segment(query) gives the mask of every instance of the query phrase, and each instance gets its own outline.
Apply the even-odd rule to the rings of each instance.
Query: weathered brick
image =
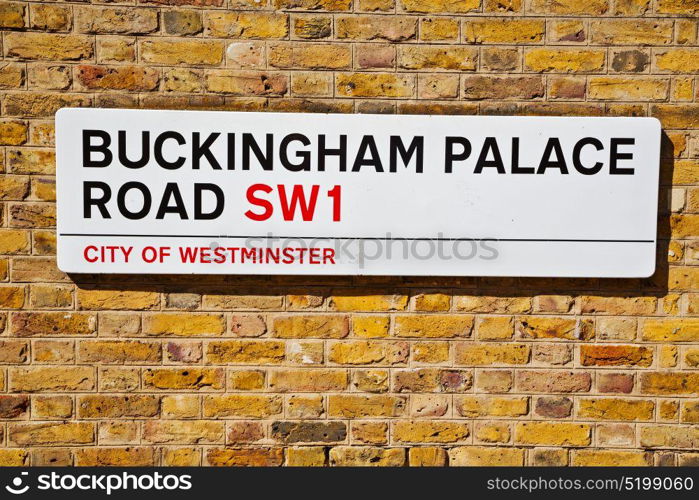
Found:
[[[529,414],[529,403],[528,398],[522,397],[473,396],[458,396],[455,400],[455,405],[457,410],[460,415],[468,418],[489,417],[520,417]]]
[[[329,350],[329,359],[332,363],[356,365],[386,365],[403,364],[407,362],[409,351],[409,346],[407,342],[360,341],[354,341],[350,342],[339,342],[331,344]]]
[[[160,343],[155,342],[108,340],[103,341],[81,341],[78,351],[79,358],[82,362],[95,363],[128,364],[135,363],[159,363],[162,357]]]
[[[89,391],[95,388],[96,381],[94,368],[85,366],[74,366],[70,367],[60,366],[46,366],[42,367],[11,367],[8,374],[10,392],[40,392],[45,391],[54,392]]]
[[[145,387],[153,389],[176,390],[188,389],[205,390],[218,390],[223,389],[225,382],[223,369],[209,368],[196,368],[192,367],[183,369],[173,368],[145,369],[143,375],[143,383]]]
[[[200,420],[182,420],[178,421],[162,420],[150,420],[143,423],[143,439],[146,443],[179,444],[209,444],[222,443],[225,437],[224,426],[223,422]]]
[[[205,18],[206,32],[209,36],[216,37],[247,39],[261,38],[266,39],[277,39],[286,38],[289,32],[289,17],[285,14],[258,12],[234,12],[208,11]]]
[[[330,448],[329,456],[330,466],[372,466],[399,467],[405,464],[405,448],[387,448],[348,446]]]
[[[4,120],[0,122],[0,144],[13,146],[25,144],[27,138],[27,134],[28,128],[25,122],[16,120]]]
[[[351,49],[349,45],[343,44],[314,45],[306,44],[272,44],[267,47],[269,65],[276,68],[330,69],[348,69],[351,65]]]
[[[156,449],[145,447],[110,447],[108,448],[81,448],[76,450],[75,463],[78,466],[100,467],[111,466],[139,466],[144,467],[156,465]]]
[[[348,384],[348,376],[346,370],[312,369],[314,370],[302,369],[295,370],[275,370],[270,373],[269,384],[270,389],[280,392],[311,392],[342,391],[346,389]]]
[[[465,446],[461,447],[455,447],[449,450],[449,466],[522,466],[524,463],[525,450],[521,448],[487,447],[479,446]]]
[[[414,45],[412,46],[403,46],[398,48],[398,67],[402,69],[417,70],[437,70],[460,71],[474,71],[477,65],[478,55],[477,49],[466,47],[455,47],[451,45]]]
[[[560,15],[592,15],[592,16],[604,14],[609,10],[609,4],[608,0],[593,0],[589,2],[581,2],[578,0],[527,0],[525,3],[527,12],[537,14]]]
[[[314,442],[323,443],[344,442],[347,436],[347,430],[345,422],[315,422],[309,421],[303,422],[281,421],[271,423],[271,434],[273,438],[285,443],[312,443]]]
[[[79,418],[132,418],[153,417],[158,415],[160,411],[160,401],[159,397],[150,395],[121,395],[117,396],[109,395],[91,395],[87,396],[79,396],[77,404]]]
[[[507,364],[520,365],[527,364],[530,358],[530,346],[525,344],[482,344],[460,343],[456,345],[455,358],[455,363],[459,365],[480,366]]]
[[[649,78],[598,77],[594,77],[589,79],[588,86],[588,98],[598,100],[606,100],[661,101],[667,99],[669,90],[669,80],[665,79]]]
[[[153,64],[172,65],[216,65],[222,62],[223,54],[223,46],[221,42],[214,40],[172,40],[160,39],[158,40],[144,40],[139,43],[139,48],[142,60],[147,63]]]
[[[349,317],[342,315],[290,315],[276,317],[273,321],[274,336],[280,338],[343,338],[347,336],[349,332]]]
[[[594,20],[590,22],[591,39],[593,43],[605,45],[666,45],[671,43],[672,37],[673,25],[671,21],[659,20],[628,20],[606,19],[604,20]]]
[[[4,40],[5,56],[33,60],[62,60],[71,61],[91,58],[94,52],[93,41],[88,36],[55,34],[32,32],[23,33],[6,33]]]
[[[142,9],[130,7],[101,7],[93,6],[87,7],[75,6],[75,26],[77,31],[81,33],[100,34],[146,34],[157,30],[159,25],[158,20],[158,12],[153,9]]]
[[[648,347],[625,345],[611,345],[599,344],[597,345],[584,345],[580,346],[580,363],[584,366],[636,366],[647,367],[651,365],[653,361],[653,349]]]
[[[78,288],[77,293],[78,308],[86,310],[102,310],[106,309],[117,310],[140,310],[157,309],[160,303],[158,292],[117,290],[92,289],[86,288]]]
[[[467,315],[446,315],[436,314],[434,315],[400,315],[395,317],[395,334],[397,337],[418,338],[443,338],[466,337],[470,337],[474,321],[473,316]]]
[[[77,74],[77,81],[86,89],[97,90],[149,91],[157,89],[159,82],[159,72],[151,68],[144,68],[133,66],[114,66],[110,67],[89,65],[83,65],[78,67]]]
[[[684,395],[694,395],[699,394],[699,373],[689,372],[644,372],[640,374],[641,392],[645,394],[666,395],[671,395],[675,396]]]
[[[235,466],[277,466],[282,465],[284,457],[283,449],[279,448],[209,448],[206,453],[206,457],[208,465],[215,466],[224,466],[228,467]]]
[[[545,24],[543,20],[533,19],[477,19],[472,18],[462,21],[463,42],[481,44],[479,43],[497,44],[521,44],[538,43],[543,40],[545,32]]]
[[[578,418],[585,418],[597,420],[622,420],[620,421],[634,420],[645,421],[652,420],[654,416],[655,404],[649,400],[620,399],[612,398],[598,398],[594,399],[580,399],[577,414]]]
[[[75,335],[79,336],[95,334],[96,324],[96,318],[95,314],[81,313],[47,312],[18,312],[11,315],[10,328],[14,335],[21,337],[42,336],[49,335],[70,336]]]
[[[591,374],[586,372],[566,371],[561,370],[549,371],[537,371],[523,370],[517,372],[517,385],[521,391],[526,392],[557,393],[564,393],[589,392],[591,384]]]
[[[198,336],[209,336],[214,337],[224,335],[226,328],[225,319],[221,314],[157,313],[144,316],[143,325],[143,331],[146,335],[157,336],[175,336],[179,337]]]
[[[428,13],[445,13],[460,14],[470,12],[478,9],[480,5],[480,0],[399,0],[399,4],[402,10],[409,12]]]
[[[412,97],[415,92],[415,79],[413,75],[381,73],[379,74],[355,73],[340,73],[336,75],[335,86],[338,95],[344,97],[394,97],[399,98]]]
[[[624,466],[628,467],[633,466],[648,466],[652,465],[652,455],[642,451],[599,450],[574,450],[572,458],[572,465],[577,466],[617,466],[615,467]]]
[[[405,410],[406,404],[406,398],[386,395],[330,395],[328,398],[328,415],[332,418],[361,418],[394,417],[401,416]]]
[[[8,442],[13,446],[31,446],[71,444],[75,445],[82,444],[89,444],[94,442],[95,438],[94,426],[90,423],[80,422],[70,422],[66,423],[34,423],[12,424],[8,425]]]
[[[540,77],[534,76],[464,76],[461,83],[463,98],[470,100],[499,99],[503,100],[522,99],[533,99],[543,97],[545,90],[544,82]]]
[[[640,432],[640,445],[647,448],[654,448],[695,449],[699,446],[699,428],[695,427],[681,427],[649,425],[641,427]]]
[[[282,411],[282,399],[278,396],[256,395],[250,395],[244,394],[238,395],[229,394],[231,395],[215,395],[205,396],[203,402],[203,411],[204,417],[211,418],[232,417],[255,418],[266,418],[271,416],[280,414]]]
[[[396,421],[393,427],[393,438],[396,443],[456,443],[465,441],[470,433],[468,424],[460,422],[424,421]]]
[[[336,28],[336,37],[339,39],[362,40],[384,40],[392,42],[397,42],[414,39],[417,33],[417,22],[415,18],[409,17],[382,16],[372,15],[360,15],[342,16],[336,16],[335,24]]]
[[[606,54],[604,50],[593,49],[585,50],[575,49],[537,48],[526,51],[524,57],[525,70],[539,72],[570,73],[588,73],[603,72],[605,66]]]
[[[285,358],[285,346],[284,342],[268,341],[229,340],[225,341],[210,342],[207,346],[206,356],[208,361],[215,364],[228,363],[253,364],[280,364]]]
[[[520,422],[515,425],[515,443],[529,445],[570,446],[586,446],[590,444],[591,440],[591,426],[584,424],[568,423],[558,422],[554,423],[542,422]]]

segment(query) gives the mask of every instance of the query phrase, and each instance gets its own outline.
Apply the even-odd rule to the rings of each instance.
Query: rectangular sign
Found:
[[[62,109],[56,114],[58,265],[62,271],[80,273],[153,273],[510,276],[577,277],[647,277],[655,270],[660,143],[660,123],[654,118],[438,116],[307,114],[240,112]]]

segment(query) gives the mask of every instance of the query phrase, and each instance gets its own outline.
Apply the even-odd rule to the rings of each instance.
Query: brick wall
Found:
[[[135,2],[0,2],[2,36],[0,146],[0,369],[0,465],[105,465],[109,464],[220,465],[470,465],[699,464],[699,70],[697,0],[394,0],[139,0]],[[176,277],[65,275],[55,268],[53,112],[63,106],[339,112],[657,116],[664,126],[658,273],[648,280],[579,279]]]

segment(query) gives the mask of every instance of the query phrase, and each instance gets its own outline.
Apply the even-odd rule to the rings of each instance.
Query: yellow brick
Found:
[[[399,467],[405,465],[405,450],[401,448],[352,447],[342,446],[340,447],[334,447],[330,449],[329,458],[331,466],[348,466]]]
[[[252,39],[256,38],[273,39],[285,38],[288,34],[288,15],[284,14],[256,12],[235,12],[210,11],[206,13],[207,35],[214,37]]]
[[[671,42],[673,34],[673,26],[672,21],[658,20],[646,20],[608,19],[606,20],[595,20],[590,22],[590,29],[593,43],[609,45],[665,45]]]
[[[38,392],[43,391],[56,392],[89,391],[95,389],[95,375],[94,368],[85,366],[74,366],[70,367],[56,366],[44,367],[13,367],[9,369],[9,389],[14,392]]]
[[[48,445],[53,446],[63,444],[88,444],[94,442],[94,427],[92,423],[76,422],[68,423],[40,423],[10,424],[8,430],[8,443],[11,446],[35,446]]]
[[[579,0],[527,0],[526,5],[527,12],[538,14],[546,14],[567,15],[571,14],[588,15],[600,15],[606,13],[609,8],[609,2],[606,0],[593,0],[588,2],[584,2]]]
[[[289,447],[287,450],[286,466],[307,467],[315,466],[320,467],[326,465],[326,458],[325,449],[322,447]]]
[[[484,447],[480,446],[465,446],[461,447],[456,447],[449,450],[449,466],[520,466],[524,465],[524,449],[518,448]]]
[[[407,342],[363,341],[355,341],[351,342],[340,342],[331,344],[329,350],[329,361],[333,363],[355,365],[386,365],[403,364],[407,362],[409,351],[409,346]]]
[[[509,44],[519,44],[538,43],[542,41],[545,33],[545,24],[543,20],[503,19],[475,19],[471,18],[463,21],[463,40],[468,43]]]
[[[446,465],[447,455],[445,449],[437,447],[415,447],[409,449],[409,465],[412,467],[438,467]]]
[[[33,32],[15,33],[10,32],[5,34],[4,42],[5,56],[34,60],[78,60],[91,58],[93,54],[93,41],[89,36],[54,34]]]
[[[259,418],[266,418],[271,416],[280,414],[282,411],[282,399],[278,396],[248,395],[234,395],[213,395],[205,396],[203,402],[203,416],[209,418],[232,417]]]
[[[699,394],[699,373],[689,372],[644,372],[640,374],[641,388],[641,392],[645,394],[678,396],[683,395],[694,395]]]
[[[426,421],[398,421],[394,423],[393,432],[393,437],[396,442],[401,443],[452,443],[464,441],[469,435],[469,424],[458,422]]]
[[[531,299],[527,297],[510,297],[476,296],[456,296],[454,299],[454,306],[456,310],[465,312],[480,313],[494,313],[503,314],[525,313],[531,311]]]
[[[606,59],[604,50],[594,49],[566,49],[538,48],[529,50],[525,53],[524,60],[526,69],[530,71],[541,72],[572,73],[587,73],[602,72],[604,68]]]
[[[598,100],[630,100],[634,101],[641,100],[666,100],[668,96],[669,86],[669,81],[665,79],[637,78],[611,77],[596,77],[590,79],[588,83],[588,98]]]
[[[423,13],[451,13],[458,14],[470,12],[478,9],[480,5],[480,0],[399,0],[399,4],[404,11]]]
[[[226,325],[223,316],[219,314],[193,314],[159,313],[145,316],[143,320],[143,331],[146,335],[159,336],[176,336],[180,337],[193,336],[220,336],[224,334]]]
[[[400,74],[378,73],[340,73],[336,75],[336,90],[339,96],[348,97],[381,97],[388,98],[413,97],[415,90],[415,80],[413,76]]]
[[[328,416],[335,418],[363,418],[386,417],[395,417],[403,414],[406,404],[406,399],[402,397],[398,397],[383,395],[357,396],[352,395],[330,395],[328,398]]]
[[[386,316],[379,316],[375,315],[367,316],[358,316],[352,316],[352,332],[353,336],[367,338],[377,338],[389,336],[388,335],[390,324],[390,318]]]
[[[509,340],[512,338],[514,331],[514,321],[512,317],[500,316],[493,317],[487,317],[481,318],[476,327],[476,337],[480,340]]]
[[[433,315],[404,315],[396,316],[395,321],[395,336],[400,337],[423,338],[443,338],[466,337],[470,336],[473,325],[473,316],[467,315],[446,315],[437,314]]]
[[[673,342],[692,342],[699,341],[699,319],[689,318],[669,318],[665,319],[648,319],[644,320],[641,327],[643,340],[660,342],[664,341]]]
[[[575,319],[560,317],[543,317],[531,316],[518,318],[517,330],[519,335],[524,338],[560,338],[572,340],[582,340],[592,336],[585,334],[587,330],[581,329],[578,331]]]
[[[271,341],[237,340],[231,340],[227,341],[216,341],[208,343],[206,353],[208,362],[214,364],[230,363],[249,364],[280,364],[285,358],[285,346],[283,342]]]
[[[346,389],[348,382],[347,372],[344,370],[314,369],[310,370],[306,369],[300,370],[278,370],[271,372],[269,382],[269,387],[275,391],[282,392],[312,392],[341,391]]]
[[[81,362],[94,363],[159,363],[162,357],[160,344],[155,342],[127,341],[87,341],[81,342],[78,351]]]
[[[143,440],[147,443],[180,444],[205,444],[222,443],[224,439],[224,423],[222,422],[199,420],[183,420],[177,421],[159,420],[151,420],[144,423],[143,432]]]
[[[405,295],[351,295],[352,291],[347,291],[341,294],[336,294],[330,297],[328,305],[331,310],[346,312],[353,311],[364,311],[369,312],[386,311],[405,310],[409,298]]]
[[[656,68],[662,72],[679,73],[695,73],[699,71],[699,50],[695,49],[670,49],[661,51],[655,53],[655,62]],[[696,30],[696,26],[693,28]]]
[[[641,451],[594,450],[574,450],[572,458],[572,465],[577,466],[613,466],[618,467],[623,466],[627,467],[638,466],[652,466],[652,454]]]
[[[530,347],[525,344],[481,344],[459,343],[456,348],[455,362],[459,365],[478,366],[484,366],[502,364],[510,364],[519,365],[528,363],[530,356]]]
[[[225,383],[223,370],[212,368],[197,368],[192,367],[183,369],[171,368],[155,368],[145,370],[143,374],[143,383],[145,388],[171,390],[193,389],[202,390],[218,390],[223,388]]]
[[[599,420],[614,420],[629,421],[638,420],[645,421],[653,419],[655,406],[653,402],[648,400],[617,399],[615,398],[601,398],[597,399],[579,399],[578,417]]]
[[[213,40],[160,40],[151,40],[141,41],[139,45],[140,52],[143,62],[152,64],[175,65],[217,65],[222,61],[223,55],[223,46],[221,42]]]
[[[520,417],[529,414],[529,401],[527,397],[511,397],[489,396],[460,396],[455,399],[456,408],[460,415],[470,418],[485,417]]]
[[[102,467],[109,466],[152,466],[156,465],[156,458],[155,449],[144,447],[115,448],[111,447],[109,448],[83,448],[76,451],[76,466],[83,466]]]
[[[29,454],[27,450],[21,449],[2,449],[0,452],[0,466],[7,467],[24,466],[28,465],[29,459]]]
[[[466,47],[456,47],[452,45],[414,45],[412,46],[402,46],[398,48],[398,67],[403,69],[416,70],[438,70],[461,71],[472,71],[476,69],[477,59],[477,49]]]
[[[331,44],[325,45],[304,43],[302,44],[272,44],[267,47],[268,64],[273,67],[278,68],[326,69],[348,69],[351,65],[351,47],[346,44]]]
[[[515,443],[529,445],[572,446],[588,446],[591,441],[591,427],[585,424],[565,423],[529,422],[521,422],[516,424],[515,429]]]
[[[506,424],[478,422],[475,429],[475,438],[477,442],[494,443],[508,443],[511,438],[510,426]]]
[[[30,243],[28,231],[20,230],[11,230],[5,229],[0,231],[0,254],[17,254],[28,253]]]
[[[347,336],[349,332],[349,320],[347,316],[341,315],[292,315],[288,316],[281,316],[274,318],[273,322],[274,336],[280,338],[343,338]]]
[[[229,388],[233,390],[249,391],[256,390],[260,390],[264,388],[265,380],[265,376],[264,372],[257,370],[237,370],[229,373]]]
[[[119,290],[100,290],[79,288],[77,291],[78,304],[80,309],[93,310],[107,309],[120,310],[144,310],[157,308],[159,304],[159,294],[155,292],[129,291]]]
[[[420,21],[420,36],[422,41],[433,41],[456,40],[459,35],[459,20],[439,17],[434,17],[432,18],[422,18]]]
[[[356,443],[380,445],[378,444],[385,444],[389,441],[387,437],[388,431],[388,424],[384,422],[371,421],[367,422],[355,421],[351,425],[351,429],[352,441]]]
[[[444,363],[448,361],[449,357],[449,351],[450,345],[446,342],[430,342],[424,341],[413,345],[413,361],[420,363],[428,363],[432,364],[439,363]]]

